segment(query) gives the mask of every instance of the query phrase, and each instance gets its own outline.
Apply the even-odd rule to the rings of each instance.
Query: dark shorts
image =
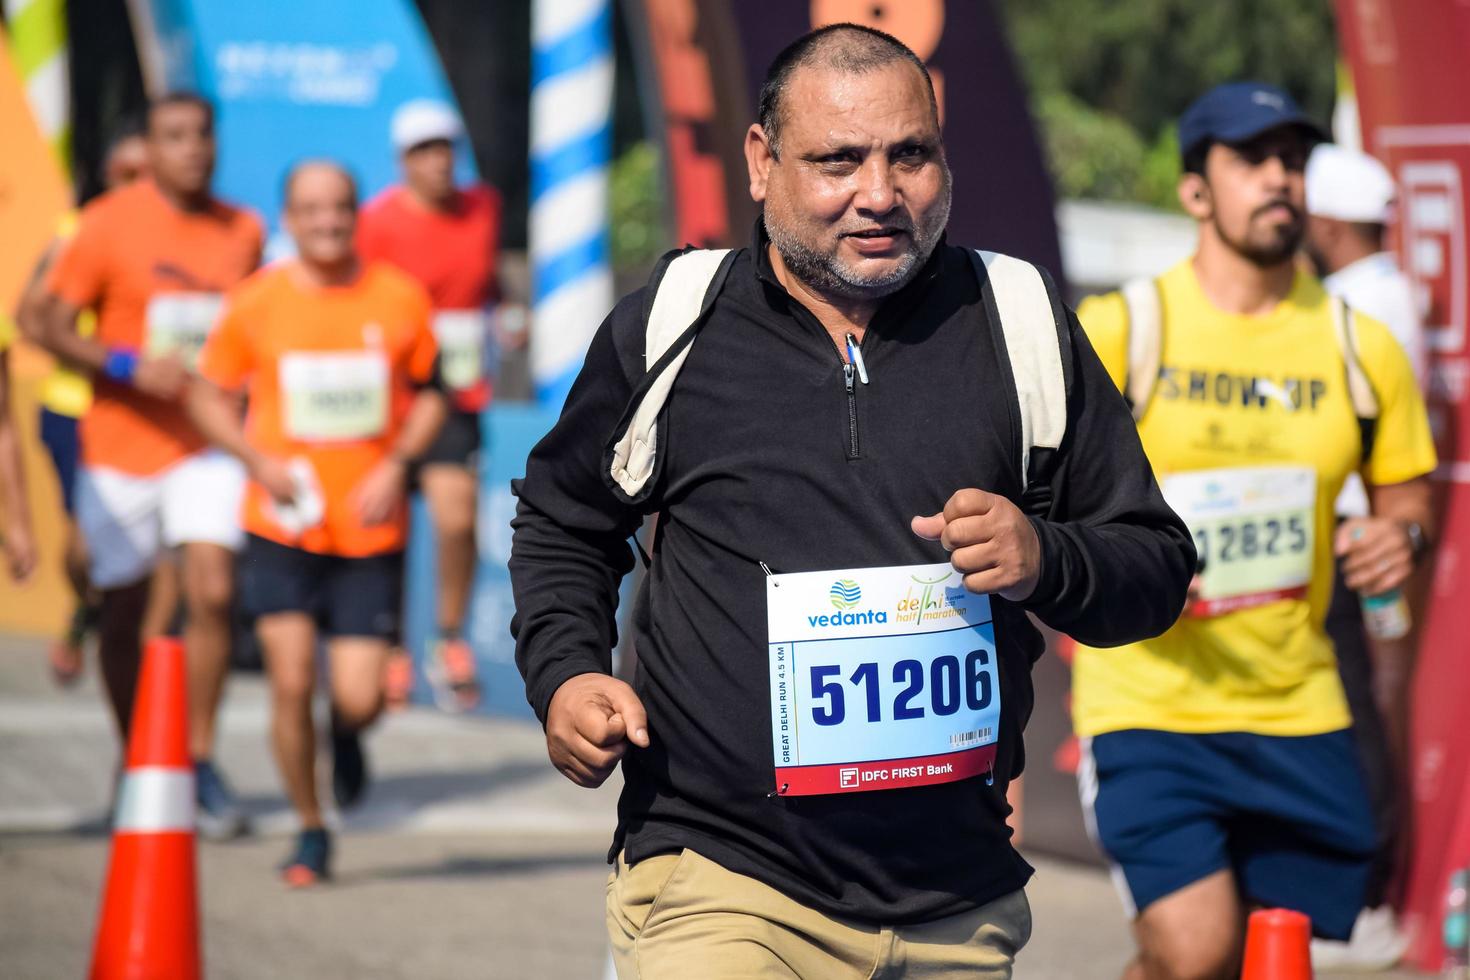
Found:
[[[249,534],[240,564],[240,602],[250,618],[285,612],[304,612],[313,616],[324,635],[368,637],[390,640],[397,635],[402,601],[403,553],[350,558],[318,554],[280,544]]]
[[[414,462],[416,467],[434,464],[446,464],[466,467],[473,471],[478,470],[478,459],[482,443],[480,416],[476,413],[469,413],[451,410],[447,419],[434,441],[421,457]]]
[[[67,514],[74,514],[76,476],[79,456],[78,419],[43,408],[40,410],[39,425],[40,439],[51,457],[62,493],[63,504]]]
[[[1346,940],[1363,903],[1376,843],[1375,827],[1354,740],[1349,730],[1305,737],[1275,737],[1244,733],[1192,735],[1148,730],[1127,730],[1090,738],[1079,773],[1079,789],[1099,846],[1118,869],[1126,899],[1137,910],[1217,871],[1231,869],[1246,902],[1307,913],[1318,936]]]

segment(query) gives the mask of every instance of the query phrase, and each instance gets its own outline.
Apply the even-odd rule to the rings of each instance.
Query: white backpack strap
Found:
[[[625,429],[613,446],[610,475],[614,483],[630,498],[637,497],[653,474],[656,461],[657,419],[693,344],[692,329],[704,311],[709,290],[731,249],[689,251],[671,260],[657,284],[645,331],[645,378],[640,399]],[[681,348],[675,344],[688,333]]]
[[[1066,325],[1059,324],[1051,293],[1042,272],[1029,262],[993,252],[977,250],[990,286],[1015,381],[1020,413],[1021,437],[1021,473],[1023,490],[1030,486],[1033,450],[1059,450],[1065,433],[1067,417],[1067,386],[1059,333]]]
[[[1157,283],[1151,277],[1128,281],[1120,289],[1128,314],[1128,357],[1127,378],[1124,393],[1131,407],[1135,420],[1141,420],[1154,393],[1162,362],[1163,310]]]
[[[1339,297],[1331,297],[1331,304],[1334,333],[1344,364],[1349,394],[1355,415],[1362,420],[1377,419],[1380,408],[1376,394],[1360,360],[1354,311]]]

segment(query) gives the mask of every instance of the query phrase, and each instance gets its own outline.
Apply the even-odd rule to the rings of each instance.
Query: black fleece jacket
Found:
[[[687,847],[826,913],[873,923],[924,922],[968,910],[1023,886],[1031,870],[1008,843],[1006,785],[1023,767],[1022,732],[1033,703],[1030,669],[1044,642],[1026,614],[1092,645],[1116,645],[1163,633],[1179,615],[1196,561],[1190,535],[1159,494],[1127,408],[1069,311],[1073,363],[1066,435],[1053,476],[1050,514],[1034,521],[1042,552],[1040,582],[1023,604],[994,598],[1002,712],[995,776],[903,790],[774,798],[763,562],[777,573],[946,561],[944,549],[911,533],[910,517],[937,512],[958,489],[977,487],[1020,500],[1019,410],[1007,358],[994,339],[966,250],[941,244],[913,282],[883,303],[861,345],[870,381],[848,393],[841,355],[819,322],[776,283],[759,221],[752,247],[742,250],[671,392],[659,429],[660,468],[646,504],[626,507],[612,491],[604,454],[643,370],[645,289],[624,297],[598,331],[556,426],[532,452],[518,494],[510,568],[517,607],[512,627],[531,705],[543,721],[555,689],[574,674],[609,671],[619,582],[634,564],[629,539],[649,512],[660,515],[650,571],[636,598],[632,624],[639,661],[634,687],[648,710],[651,747],[627,753],[614,849],[625,848],[629,862]]]

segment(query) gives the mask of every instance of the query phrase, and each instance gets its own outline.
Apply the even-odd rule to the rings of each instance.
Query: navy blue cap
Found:
[[[1318,140],[1328,139],[1326,133],[1284,90],[1268,84],[1248,81],[1219,84],[1200,97],[1184,113],[1179,122],[1179,143],[1182,156],[1187,158],[1191,151],[1206,141],[1233,144],[1243,143],[1269,130],[1288,125],[1297,125],[1307,130]]]

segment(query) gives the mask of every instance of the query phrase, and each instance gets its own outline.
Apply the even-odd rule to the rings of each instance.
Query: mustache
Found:
[[[888,220],[880,222],[867,223],[857,226],[840,229],[838,233],[840,237],[876,232],[889,233],[905,233],[910,235],[914,234],[914,225],[906,219]]]
[[[1252,220],[1263,215],[1273,207],[1285,207],[1295,220],[1303,220],[1302,210],[1289,200],[1285,198],[1276,198],[1267,202],[1253,211],[1251,216]]]

